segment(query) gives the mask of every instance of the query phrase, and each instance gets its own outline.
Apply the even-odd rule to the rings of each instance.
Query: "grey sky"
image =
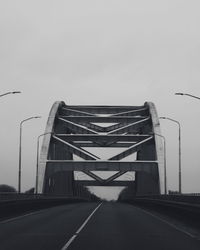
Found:
[[[141,105],[146,101],[153,101],[156,105],[160,116],[165,115],[180,121],[182,125],[183,153],[183,192],[200,192],[199,178],[200,174],[200,157],[199,153],[200,101],[186,97],[174,96],[174,92],[180,91],[200,95],[200,34],[199,29],[200,17],[199,12],[200,4],[199,0],[171,0],[105,1],[52,1],[48,0],[32,1],[12,0],[8,1],[2,0],[0,4],[0,72],[1,94],[10,90],[22,90],[22,95],[8,96],[1,98],[0,105],[1,128],[0,133],[1,143],[0,148],[1,170],[0,183],[6,183],[16,186],[17,182],[19,130],[19,122],[25,118],[34,115],[42,115],[42,119],[28,122],[24,124],[23,135],[23,166],[22,184],[23,190],[33,186],[35,173],[36,141],[37,135],[44,132],[47,116],[53,101],[62,100],[69,104],[88,104]],[[177,189],[178,150],[177,129],[174,124],[166,121],[161,121],[162,130],[167,139],[168,179],[169,189]]]

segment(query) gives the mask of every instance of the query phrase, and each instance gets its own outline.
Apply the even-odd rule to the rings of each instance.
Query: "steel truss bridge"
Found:
[[[63,102],[55,102],[51,109],[47,123],[40,155],[37,189],[39,193],[52,194],[59,194],[74,195],[80,186],[129,186],[131,181],[123,180],[116,180],[121,176],[130,171],[135,173],[135,181],[132,183],[134,187],[133,194],[142,195],[163,193],[163,183],[164,179],[162,138],[155,135],[160,133],[160,125],[155,106],[152,102],[147,102],[141,106],[99,106],[67,105]],[[121,149],[120,153],[115,154],[108,159],[98,157],[98,150],[103,148],[107,149]],[[98,171],[115,171],[113,175],[108,178],[103,178],[98,175]],[[86,180],[79,180],[75,178],[75,171],[81,172],[90,178]],[[95,148],[95,154],[89,151],[91,148]],[[135,156],[130,160],[130,155]]]

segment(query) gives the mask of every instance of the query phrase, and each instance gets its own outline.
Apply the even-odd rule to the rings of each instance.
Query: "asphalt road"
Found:
[[[159,250],[200,250],[200,240],[194,237],[185,231],[170,224],[160,218],[131,205],[108,202],[100,205],[99,203],[79,203],[56,207],[36,212],[26,216],[22,216],[5,221],[0,221],[0,250],[67,250],[122,250],[144,250],[148,249]]]

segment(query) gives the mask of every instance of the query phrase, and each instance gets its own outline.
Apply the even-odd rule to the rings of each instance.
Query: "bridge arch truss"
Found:
[[[138,195],[163,193],[164,170],[163,167],[163,148],[161,138],[154,134],[160,134],[160,125],[155,106],[152,102],[147,102],[141,106],[99,106],[67,105],[63,102],[55,102],[52,107],[50,112],[40,153],[38,185],[39,193],[67,194],[73,195],[76,189],[79,185],[90,186],[128,186],[130,182],[116,180],[128,171],[135,171],[134,193]],[[115,154],[107,159],[101,159],[98,155],[98,148],[121,148],[120,153]],[[104,179],[100,177],[95,173],[101,171],[116,171],[113,175],[108,178]],[[74,178],[75,171],[80,171],[91,178],[89,180],[78,180]],[[127,156],[135,155],[135,160],[127,160]],[[91,153],[89,148],[96,148],[97,154]]]

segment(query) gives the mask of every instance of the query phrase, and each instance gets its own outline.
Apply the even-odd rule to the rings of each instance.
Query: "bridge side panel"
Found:
[[[158,161],[158,167],[154,169],[153,173],[151,174],[143,172],[136,172],[136,191],[137,195],[152,194],[157,194],[161,192],[162,185],[160,185],[160,181],[159,174],[161,173],[162,169],[162,145],[160,138],[155,137],[153,141],[150,143],[145,145],[137,154],[137,160],[144,160],[149,161],[151,160]],[[144,134],[156,133],[160,134],[160,126],[158,117],[156,109],[154,104],[150,102],[146,102],[144,106],[147,106],[149,111],[149,115],[151,119],[150,123],[143,127],[141,133]]]
[[[50,193],[59,194],[64,192],[66,194],[72,194],[73,186],[73,172],[71,171],[68,172],[63,175],[64,174],[54,174],[54,173],[50,176],[48,175],[47,171],[47,165],[46,163],[48,159],[66,159],[66,152],[62,149],[57,144],[52,142],[52,133],[54,133],[56,129],[57,130],[62,129],[57,126],[57,122],[56,119],[59,114],[59,109],[66,105],[65,104],[64,102],[55,102],[52,107],[48,118],[42,145],[41,149],[39,165],[38,188],[39,193]],[[68,157],[68,159],[72,159],[71,153]]]
[[[59,166],[52,169],[51,174],[48,173],[49,170],[46,165],[46,168],[44,180],[43,192],[45,193],[59,195],[68,195],[73,196],[74,176],[73,171],[65,171],[67,172],[61,171],[57,171],[57,169],[55,168],[59,168]],[[49,151],[50,153],[49,155],[52,161],[57,159],[62,160],[69,159],[67,160],[72,160],[73,158],[72,154],[54,140],[52,139],[50,145]],[[61,123],[57,122],[55,122],[54,127],[54,132],[57,133],[62,133],[60,134],[66,133],[66,129]]]
[[[164,192],[164,151],[162,139],[160,136],[156,136],[156,135],[154,136],[155,142],[155,160],[157,160],[158,164],[158,174],[160,193],[163,194]],[[151,102],[146,102],[145,105],[148,106],[150,115],[151,116],[152,126],[152,132],[156,134],[161,134],[160,124],[159,119],[155,105]]]

